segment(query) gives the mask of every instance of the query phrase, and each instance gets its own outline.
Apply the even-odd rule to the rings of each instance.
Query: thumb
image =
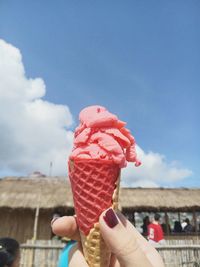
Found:
[[[121,221],[115,212],[110,208],[102,213],[99,220],[100,228],[101,233],[104,240],[110,249],[112,253],[116,256],[122,267],[152,267],[152,266],[145,254],[140,247],[137,241],[137,237],[130,233],[126,227],[126,220]]]

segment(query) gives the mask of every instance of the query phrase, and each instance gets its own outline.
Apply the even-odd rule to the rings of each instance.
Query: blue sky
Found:
[[[20,50],[27,78],[41,77],[46,85],[46,93],[41,99],[59,105],[67,105],[75,121],[70,126],[73,131],[76,124],[79,111],[87,105],[98,104],[104,105],[111,111],[127,122],[127,127],[131,129],[140,147],[147,153],[151,151],[165,156],[166,162],[171,163],[175,162],[182,168],[186,168],[193,173],[180,180],[176,180],[172,184],[167,182],[158,184],[166,186],[200,186],[199,151],[200,147],[199,134],[199,124],[200,110],[199,106],[200,94],[200,2],[196,0],[186,1],[182,0],[160,1],[65,1],[20,1],[1,0],[0,5],[0,38],[9,43]],[[12,167],[7,166],[3,174],[15,173]]]

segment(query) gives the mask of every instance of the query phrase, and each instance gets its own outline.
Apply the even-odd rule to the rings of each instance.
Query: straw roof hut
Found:
[[[54,213],[59,213],[61,216],[65,214],[73,214],[73,205],[72,196],[69,184],[64,177],[55,178],[41,177],[20,177],[16,178],[12,177],[8,177],[0,180],[0,236],[10,236],[15,238],[21,242],[24,242],[28,239],[36,238],[41,239],[50,239],[52,235],[50,223]]]
[[[145,211],[173,211],[190,212],[193,210],[200,211],[200,189],[176,188],[171,189],[167,188],[123,188],[121,191],[121,204],[123,208],[127,209],[131,209],[138,212]]]
[[[54,213],[67,214],[73,214],[73,199],[69,182],[67,178],[61,177],[8,177],[0,180],[0,236],[4,236],[6,235],[16,237],[20,242],[24,242],[28,239],[32,239],[33,235],[39,239],[50,239],[52,234],[50,227],[50,222]],[[122,211],[130,213],[148,211],[161,211],[165,212],[172,211],[191,212],[200,211],[200,189],[188,189],[184,188],[178,189],[148,188],[122,188],[120,191],[120,204]]]
[[[17,208],[24,209],[22,208],[36,209],[39,205],[41,209],[53,209],[62,207],[63,208],[73,208],[73,202],[71,190],[69,183],[67,179],[63,177],[33,177],[20,177],[16,178],[12,177],[8,177],[0,180],[0,207],[9,208],[13,209]]]

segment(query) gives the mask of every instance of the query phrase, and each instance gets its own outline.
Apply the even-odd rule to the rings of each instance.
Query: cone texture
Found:
[[[69,175],[73,193],[75,210],[77,217],[77,221],[81,234],[84,255],[90,267],[105,267],[109,266],[111,253],[105,244],[100,234],[99,227],[99,223],[98,223],[100,214],[106,209],[110,207],[117,209],[118,203],[118,197],[120,174],[120,170],[118,165],[93,161],[83,161],[69,161]]]

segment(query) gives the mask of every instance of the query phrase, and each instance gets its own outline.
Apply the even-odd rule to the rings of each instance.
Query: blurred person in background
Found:
[[[194,231],[194,229],[191,223],[190,222],[190,221],[187,217],[184,222],[186,223],[186,224],[183,229],[183,232],[188,233],[190,233]]]
[[[182,233],[182,227],[180,222],[179,221],[175,221],[174,223],[174,227],[173,232],[176,233]]]
[[[161,245],[165,244],[164,235],[162,228],[159,222],[160,218],[161,218],[160,214],[156,213],[152,222],[148,226],[148,238],[149,242],[153,245]]]
[[[19,267],[20,265],[20,246],[18,242],[14,239],[6,237],[4,238],[0,238],[0,267]]]
[[[148,226],[150,223],[150,221],[149,216],[145,216],[143,219],[143,225],[141,226],[142,230],[142,235],[146,237],[148,234]]]

